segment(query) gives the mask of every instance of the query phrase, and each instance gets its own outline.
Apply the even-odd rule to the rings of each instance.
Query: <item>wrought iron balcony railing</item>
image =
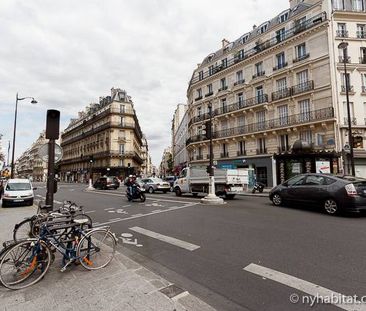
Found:
[[[303,60],[309,58],[310,54],[311,53],[307,53],[305,54],[296,56],[298,57],[294,59],[293,58],[293,63],[295,63]]]
[[[218,92],[220,92],[224,91],[228,89],[228,86],[222,86],[219,90],[218,88]]]
[[[364,38],[362,39],[366,38],[366,32],[364,31],[357,31],[356,34],[357,34],[357,38]]]
[[[237,156],[245,156],[247,154],[246,151],[247,150],[238,150],[237,152]]]
[[[244,135],[246,134],[259,132],[268,131],[275,129],[298,125],[313,122],[328,120],[334,118],[334,111],[332,107],[328,107],[303,113],[296,114],[269,120],[249,124],[233,128],[222,130],[217,131],[212,133],[212,138],[224,138],[232,136]],[[203,135],[196,135],[189,138],[186,142],[187,145],[195,142],[202,141],[208,139]]]
[[[288,146],[281,146],[277,147],[277,152],[280,153],[286,152],[290,151],[290,147]]]
[[[229,153],[227,152],[222,152],[224,153],[220,153],[220,158],[225,158],[229,157]]]
[[[213,92],[211,91],[210,93],[209,91],[206,95],[205,93],[205,97],[208,97],[213,95]]]
[[[353,117],[351,117],[351,125],[357,125],[357,118]],[[348,119],[348,117],[344,117],[344,125],[348,125],[349,124]]]
[[[264,70],[262,71],[256,72],[252,77],[252,79],[254,79],[258,77],[263,76],[265,75],[265,71]]]
[[[249,58],[254,55],[274,46],[281,42],[290,38],[302,32],[307,30],[320,24],[326,20],[326,14],[327,13],[323,12],[319,14],[312,17],[301,23],[295,25],[293,28],[289,29],[280,35],[282,40],[278,40],[277,36],[276,36],[261,43],[257,43],[257,45],[251,49],[245,51],[245,55],[240,59],[234,56],[232,58],[228,58],[227,67],[231,66],[238,62],[242,61]],[[211,76],[217,72],[222,70],[223,68],[216,70],[215,67],[211,70],[204,71],[202,78],[205,79]],[[197,83],[199,81],[199,77],[198,73],[190,80],[190,85]]]
[[[267,148],[258,148],[260,149],[256,149],[256,153],[257,155],[262,154],[267,154]]]
[[[240,80],[239,80],[235,82],[234,81],[234,86],[243,84],[246,82],[244,81],[246,80],[242,79]]]
[[[292,95],[296,95],[301,93],[309,91],[314,89],[314,84],[313,80],[309,80],[305,82],[292,87],[291,90]]]
[[[353,92],[354,90],[353,85],[349,85],[348,88],[348,92]],[[346,86],[345,85],[341,85],[341,92],[346,92]]]
[[[287,67],[288,63],[286,62],[282,63],[277,64],[277,66],[273,67],[273,71],[274,71]]]
[[[338,37],[347,38],[348,36],[348,31],[346,30],[337,30],[336,32],[336,36]]]
[[[291,88],[284,88],[284,89],[274,92],[272,92],[272,101],[280,100],[281,99],[291,96]]]

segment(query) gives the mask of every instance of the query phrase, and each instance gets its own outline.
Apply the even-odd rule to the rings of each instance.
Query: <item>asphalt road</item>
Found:
[[[336,297],[337,292],[346,295],[358,295],[358,301],[366,292],[366,276],[365,233],[366,217],[334,217],[326,215],[314,209],[304,208],[274,207],[267,198],[244,196],[239,197],[222,206],[208,206],[199,204],[199,198],[185,197],[176,197],[173,193],[163,194],[147,194],[146,203],[128,202],[124,195],[124,187],[117,190],[85,192],[85,184],[61,184],[55,198],[55,206],[67,199],[82,205],[97,225],[109,224],[120,239],[120,246],[125,254],[165,277],[220,310],[347,310],[366,310],[366,303],[355,306],[344,304],[338,304],[340,297]],[[36,198],[43,199],[46,191],[44,184],[39,184]],[[333,295],[332,304],[321,303],[325,295]],[[310,306],[310,298],[317,294],[322,295],[314,305]],[[290,297],[296,301],[296,294],[300,302],[290,303]]]

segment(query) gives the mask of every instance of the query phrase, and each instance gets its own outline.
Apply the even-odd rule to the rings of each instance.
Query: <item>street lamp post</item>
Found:
[[[349,92],[349,80],[347,77],[347,66],[346,66],[348,55],[347,56],[347,51],[348,43],[342,41],[338,46],[338,48],[343,50],[343,57],[344,71],[345,79],[346,99],[347,108],[348,128],[348,133],[350,149],[350,153],[351,173],[354,177],[355,175],[354,154],[353,149],[353,137],[352,132],[351,115],[350,111]]]
[[[38,102],[32,97],[25,97],[19,98],[17,92],[16,96],[15,115],[14,120],[13,139],[12,152],[11,171],[11,178],[14,178],[14,165],[15,149],[16,131],[17,116],[17,112],[18,102],[19,101],[26,99],[32,99],[31,102],[32,104],[36,104]]]
[[[223,199],[216,196],[215,191],[214,169],[213,168],[213,146],[212,119],[212,104],[210,101],[208,105],[209,113],[209,124],[207,129],[206,127],[206,133],[209,133],[210,138],[209,149],[209,191],[208,195],[201,199],[201,203],[206,204],[224,204],[224,203]]]
[[[95,190],[95,188],[93,186],[92,174],[94,173],[92,172],[93,166],[93,160],[94,160],[92,156],[91,156],[89,160],[90,164],[90,169],[89,184],[87,188],[85,189],[88,190]]]

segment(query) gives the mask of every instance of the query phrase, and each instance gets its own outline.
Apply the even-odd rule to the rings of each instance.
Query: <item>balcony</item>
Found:
[[[252,79],[254,79],[265,75],[265,71],[260,71],[256,73],[252,76]]]
[[[293,28],[289,29],[282,34],[281,35],[282,39],[286,40],[297,35],[302,32],[317,26],[321,23],[326,20],[326,13],[324,12],[308,19],[300,24],[295,25]],[[256,47],[246,51],[246,54],[241,58],[233,57],[228,59],[227,66],[228,67],[235,65],[238,62],[242,60],[247,59],[256,54],[266,49],[276,46],[279,42],[276,36],[262,43],[258,43]],[[203,73],[203,80],[211,76],[217,72],[213,68],[212,70],[208,70]],[[196,84],[199,80],[198,74],[191,78],[190,85]],[[223,69],[221,68],[219,71]]]
[[[208,92],[206,95],[205,93],[205,97],[208,97],[213,95],[213,91]]]
[[[277,147],[277,152],[279,153],[288,152],[290,151],[290,147],[288,146],[281,146]]]
[[[357,125],[357,118],[353,117],[351,117],[351,125]],[[349,124],[348,119],[348,117],[344,117],[344,123],[342,124],[347,125]]]
[[[225,158],[229,157],[229,153],[227,152],[222,152],[224,153],[220,153],[220,158]]]
[[[288,63],[286,62],[282,63],[279,63],[277,66],[273,67],[273,71],[274,71],[287,67]]]
[[[285,89],[274,92],[272,92],[272,101],[274,101],[289,97],[290,95],[291,97],[291,88],[285,88]]]
[[[347,63],[351,63],[351,57],[349,56],[348,55],[345,59],[343,56],[339,56],[339,63],[345,63],[343,62]]]
[[[345,85],[341,85],[341,92],[344,93],[346,92],[346,86]],[[348,92],[354,92],[354,89],[352,85],[348,86]]]
[[[243,79],[239,80],[235,82],[234,81],[234,86],[240,85],[245,83],[245,80]]]
[[[365,39],[366,37],[366,32],[364,31],[357,31],[356,34],[357,34],[357,38]]]
[[[314,89],[314,84],[313,80],[310,80],[292,87],[291,90],[292,95],[296,95],[302,93],[307,92]]]
[[[337,30],[336,33],[336,37],[347,38],[348,38],[348,31],[346,30]]]
[[[267,154],[267,148],[259,148],[261,149],[256,149],[256,154],[258,155],[263,154]]]
[[[311,53],[307,53],[305,54],[296,56],[298,57],[294,59],[293,58],[293,63],[299,62],[305,59],[309,58],[310,54]]]
[[[201,154],[202,155],[197,155],[196,158],[196,160],[203,160],[203,155]]]
[[[199,97],[195,98],[195,101],[201,100],[203,97],[201,96],[197,96]]]
[[[305,124],[311,122],[319,122],[327,120],[330,120],[334,118],[334,111],[332,107],[329,107],[298,114],[290,115],[288,116],[250,124],[233,128],[217,131],[212,134],[214,139],[223,138],[234,136],[244,135],[253,133],[267,131],[271,131],[275,129],[285,128],[291,126],[295,126]],[[186,143],[187,145],[191,143],[206,140],[208,139],[202,135],[197,135],[189,138]]]
[[[359,60],[360,64],[366,64],[366,56],[362,56],[364,57],[360,57]]]
[[[241,150],[243,151],[238,150],[237,152],[237,156],[246,156],[247,152],[246,154],[246,150]]]
[[[228,89],[228,86],[222,86],[219,90],[218,88],[218,92],[220,92],[224,91]]]

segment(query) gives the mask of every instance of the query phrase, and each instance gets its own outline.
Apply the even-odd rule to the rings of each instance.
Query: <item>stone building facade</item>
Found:
[[[223,39],[221,49],[208,55],[194,71],[188,87],[188,138],[186,142],[190,164],[195,165],[208,165],[209,140],[206,135],[209,117],[209,106],[212,106],[212,127],[214,158],[217,167],[228,168],[253,168],[259,181],[263,182],[268,186],[272,186],[297,173],[318,171],[320,166],[332,173],[342,172],[345,159],[341,152],[343,147],[341,124],[344,119],[340,106],[343,94],[339,80],[340,69],[338,58],[338,51],[335,47],[339,41],[335,27],[341,18],[353,20],[352,29],[356,33],[356,24],[365,19],[364,0],[360,1],[360,11],[355,12],[344,10],[340,14],[335,7],[339,2],[349,2],[351,8],[357,0],[332,1],[292,0],[289,8],[273,18],[252,29],[233,42]],[[352,41],[352,50],[358,56],[366,42],[363,37]],[[293,152],[292,147],[296,141],[301,141],[304,147]],[[355,66],[354,71],[365,66],[361,62]]]
[[[143,136],[131,97],[127,95],[126,91],[116,88],[111,88],[111,96],[100,98],[99,104],[91,104],[84,112],[80,112],[78,119],[72,119],[70,123],[62,134],[63,159],[60,167],[62,180],[72,182],[86,182],[92,174],[93,181],[100,176],[107,175],[123,178],[131,174],[139,174],[144,166],[144,162],[148,158],[147,153],[148,152],[146,140],[143,140]]]

